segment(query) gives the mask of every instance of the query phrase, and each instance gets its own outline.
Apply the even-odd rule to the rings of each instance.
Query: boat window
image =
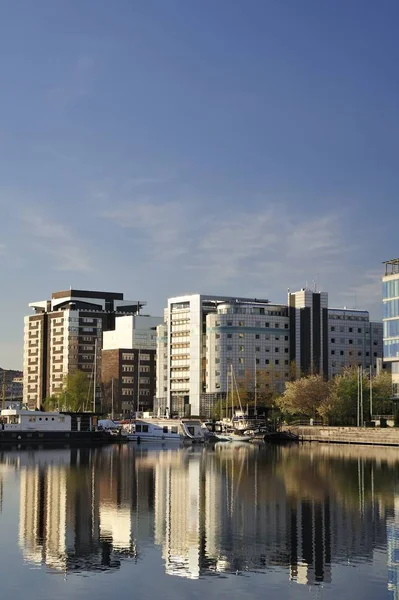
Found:
[[[61,416],[62,417],[58,417],[58,422],[63,423],[65,421],[65,417]]]
[[[194,435],[195,433],[195,428],[191,426],[190,426],[187,428],[189,433],[191,434],[189,435]]]
[[[171,428],[171,432],[175,434],[179,433],[178,432],[178,427],[176,426],[172,426]]]
[[[167,426],[163,426],[163,433],[168,433],[168,427]]]
[[[149,426],[147,425],[143,425],[142,427],[142,431],[144,432],[148,432],[149,428]]]
[[[18,424],[19,422],[19,416],[15,415],[13,416],[9,416],[9,421],[7,421],[11,424]]]
[[[35,422],[36,421],[36,417],[29,417],[29,422]]]
[[[136,432],[141,432],[142,430],[142,429],[141,425],[137,424],[135,430],[136,428]]]

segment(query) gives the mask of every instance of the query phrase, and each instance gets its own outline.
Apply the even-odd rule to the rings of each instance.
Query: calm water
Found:
[[[214,448],[163,449],[132,445],[89,450],[49,450],[0,452],[0,596],[2,600],[25,598],[30,600],[136,598],[160,598],[165,599],[206,598],[327,598],[374,599],[399,598],[399,450],[317,445],[285,448],[221,445]]]

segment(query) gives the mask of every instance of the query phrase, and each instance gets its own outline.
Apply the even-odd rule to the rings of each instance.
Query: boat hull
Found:
[[[74,444],[79,445],[84,444],[93,445],[97,445],[117,443],[123,443],[128,441],[126,436],[120,436],[112,435],[99,431],[87,431],[83,432],[75,431],[32,431],[0,430],[0,445],[5,444],[31,445],[34,444]]]

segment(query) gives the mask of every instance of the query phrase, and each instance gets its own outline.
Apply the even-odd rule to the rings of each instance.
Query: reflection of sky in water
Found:
[[[395,449],[382,449],[320,446],[285,448],[264,448],[221,446],[214,448],[159,449],[129,446],[91,450],[46,450],[33,452],[0,453],[0,586],[1,598],[59,599],[108,598],[115,595],[171,598],[228,597],[253,598],[270,597],[293,598],[399,598],[399,499],[395,498],[396,471],[399,465]]]

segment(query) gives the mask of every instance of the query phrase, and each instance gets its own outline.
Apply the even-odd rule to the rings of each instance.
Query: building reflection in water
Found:
[[[20,504],[19,543],[25,560],[35,563],[42,563],[59,572],[68,572],[118,569],[123,561],[145,560],[146,547],[159,546],[166,574],[195,579],[201,576],[241,572],[263,572],[280,567],[286,571],[287,577],[299,584],[318,585],[332,582],[334,564],[373,561],[374,550],[388,548],[389,589],[398,600],[399,560],[399,502],[395,496],[395,473],[399,463],[391,450],[344,447],[259,448],[248,445],[219,444],[215,448],[153,449],[131,445],[91,450],[40,451],[33,453],[4,453],[0,459],[0,468],[13,466],[20,474]]]

